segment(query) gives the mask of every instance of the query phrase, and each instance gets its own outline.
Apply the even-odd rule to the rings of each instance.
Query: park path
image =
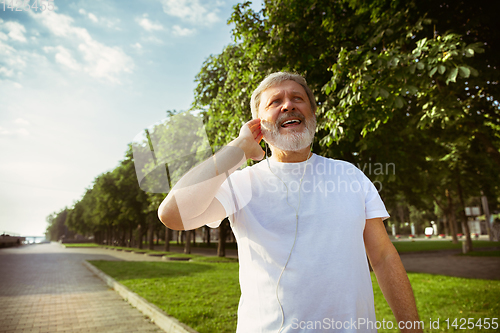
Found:
[[[104,333],[153,332],[163,332],[159,328],[144,317],[141,313],[126,302],[103,282],[82,265],[82,260],[127,260],[120,257],[120,252],[105,250],[86,251],[81,249],[66,249],[57,244],[38,244],[0,250],[0,332],[100,332]]]
[[[469,278],[500,280],[500,257],[486,257],[456,256],[462,251],[458,250],[447,250],[443,251],[413,253],[404,253],[400,255],[402,262],[407,272],[417,272]]]

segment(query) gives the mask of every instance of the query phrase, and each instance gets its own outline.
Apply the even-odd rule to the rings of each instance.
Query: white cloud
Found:
[[[163,44],[164,42],[160,39],[154,36],[149,36],[147,37],[142,39],[143,41],[156,44]]]
[[[5,43],[0,40],[0,76],[12,77],[15,75],[15,71],[19,71],[23,70],[26,66],[26,62],[20,52],[13,47]]]
[[[67,39],[68,44],[64,47],[60,45],[56,47],[44,47],[45,52],[55,52],[55,60],[59,63],[74,70],[82,70],[93,77],[102,78],[114,83],[120,83],[118,76],[123,72],[132,72],[134,65],[133,61],[122,49],[105,45],[93,39],[86,29],[74,26],[72,17],[62,14],[58,14],[53,11],[47,11],[37,14],[31,13],[32,17],[38,20],[50,30],[54,35]],[[78,52],[83,60],[80,64],[72,55],[68,45],[74,46],[74,52]],[[85,10],[81,9],[79,13],[86,14]]]
[[[28,130],[27,129],[22,127],[20,128],[9,128],[1,127],[0,125],[0,135],[3,136],[27,136],[30,134]],[[26,120],[22,118],[18,118],[11,122],[16,125],[24,126],[28,126],[30,123]]]
[[[24,128],[16,129],[8,129],[1,127],[0,128],[0,135],[5,136],[27,136],[30,134],[29,131]]]
[[[98,21],[97,17],[92,13],[89,13],[88,16],[88,18],[92,21],[97,23]]]
[[[30,123],[26,120],[22,118],[16,118],[18,119],[14,120],[14,123],[21,125],[29,125]]]
[[[197,30],[193,29],[183,28],[177,25],[175,25],[172,27],[173,33],[175,36],[181,36],[181,37],[193,35],[196,31]]]
[[[80,44],[78,48],[82,53],[84,58],[87,62],[87,65],[84,70],[94,77],[105,78],[111,82],[120,83],[115,77],[122,72],[132,73],[133,65],[132,59],[125,54],[120,48],[113,48],[105,46],[93,40],[89,42]]]
[[[120,22],[120,20],[116,18],[112,18],[112,19],[102,17],[98,17],[94,14],[86,11],[83,9],[79,9],[79,13],[85,16],[95,23],[98,23],[109,28],[117,30],[122,30],[117,26]]]
[[[147,18],[149,16],[146,14],[145,13],[142,17],[138,18],[136,18],[136,21],[141,27],[147,31],[159,31],[164,30],[164,28],[161,24],[157,23],[154,23]]]
[[[30,134],[29,131],[24,128],[20,128],[22,129],[17,129],[16,131],[16,135],[17,134],[24,136],[28,136]]]
[[[17,22],[13,21],[4,21],[0,19],[0,29],[8,31],[7,35],[13,40],[21,42],[26,42],[27,40],[25,36],[23,35],[27,32],[26,31],[25,27],[21,24]],[[1,34],[4,36],[0,36],[0,39],[5,40],[6,40],[6,37],[4,33]]]
[[[208,1],[201,4],[199,0],[162,0],[163,8],[164,12],[172,16],[178,17],[185,21],[199,25],[210,25],[220,20],[217,14],[219,11],[218,7],[222,4],[218,1]]]
[[[141,44],[137,42],[137,43],[131,45],[132,47],[133,48],[137,50],[141,50],[143,48]]]
[[[69,50],[64,47],[60,45],[61,46],[51,47],[44,47],[43,50],[48,53],[55,53],[55,61],[73,70],[80,70],[81,68],[80,64],[74,59]]]
[[[5,67],[1,66],[0,69],[0,77],[2,76],[9,77],[13,77],[14,75],[14,71]]]
[[[120,19],[114,18],[110,19],[106,18],[101,18],[100,17],[99,22],[109,28],[117,30],[121,30],[119,26],[117,25],[121,22]]]

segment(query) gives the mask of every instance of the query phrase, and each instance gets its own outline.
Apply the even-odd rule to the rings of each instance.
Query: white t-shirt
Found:
[[[278,332],[282,319],[280,302],[284,313],[284,323],[282,332],[318,332],[335,330],[341,332],[375,332],[375,317],[372,285],[364,246],[363,235],[366,219],[389,216],[375,186],[361,171],[349,163],[326,158],[313,154],[307,162],[295,163],[281,163],[269,159],[271,171],[266,160],[230,175],[216,195],[228,214],[233,232],[237,240],[239,253],[241,298],[239,304],[237,333]],[[279,283],[277,298],[276,291],[279,277],[291,251],[290,258]],[[298,227],[294,248],[297,221],[295,209],[299,206]],[[218,227],[219,222],[208,224],[212,227]],[[360,326],[360,317],[366,324]]]

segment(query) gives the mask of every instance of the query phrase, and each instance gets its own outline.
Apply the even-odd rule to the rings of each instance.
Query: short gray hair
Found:
[[[304,89],[309,99],[312,112],[315,114],[317,107],[315,102],[315,98],[312,92],[308,86],[306,81],[301,75],[287,72],[276,72],[267,76],[259,85],[252,94],[251,99],[251,110],[253,119],[258,118],[258,111],[260,103],[260,99],[262,92],[269,88],[280,84],[285,81],[289,80],[294,81],[300,84]]]

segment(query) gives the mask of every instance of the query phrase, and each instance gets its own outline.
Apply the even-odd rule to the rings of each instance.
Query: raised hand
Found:
[[[259,144],[263,137],[261,130],[261,120],[257,118],[250,121],[244,124],[240,130],[239,137],[234,141],[238,141],[237,145],[244,151],[247,159],[257,160],[261,160],[264,156],[265,153]]]

